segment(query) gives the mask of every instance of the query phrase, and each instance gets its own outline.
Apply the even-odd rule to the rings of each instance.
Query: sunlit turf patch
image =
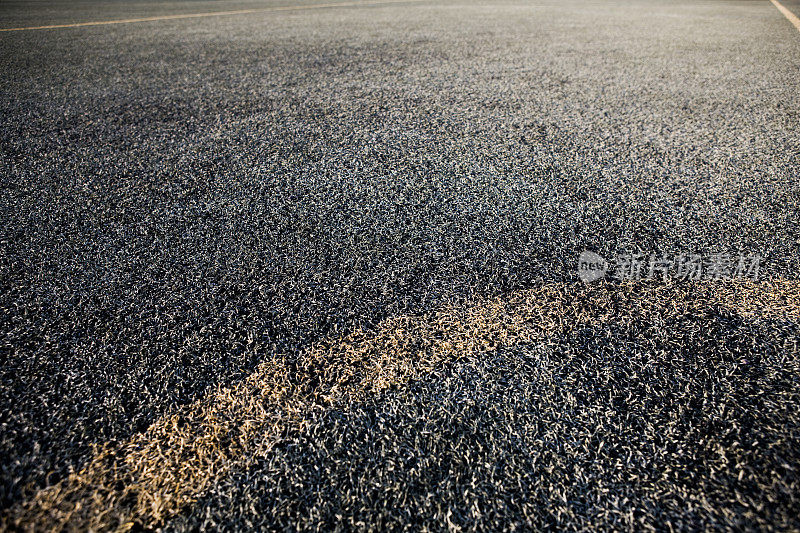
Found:
[[[787,320],[794,322],[800,322],[800,282],[783,280],[769,283],[743,283],[731,286],[723,285],[715,293],[717,301],[723,306],[744,317],[755,317],[764,316]]]
[[[548,343],[552,338],[611,323],[633,328],[638,324],[668,324],[670,319],[717,310],[732,314],[800,322],[800,281],[759,282],[731,282],[665,285],[642,283],[588,286],[576,284],[555,284],[478,302],[470,306],[452,307],[420,316],[404,316],[387,320],[374,330],[353,332],[340,338],[323,341],[301,354],[263,362],[249,378],[233,386],[223,388],[163,419],[122,445],[102,445],[84,469],[37,493],[33,499],[10,510],[2,525],[36,529],[107,529],[158,525],[203,494],[213,480],[246,462],[251,451],[269,446],[286,429],[302,427],[321,411],[337,404],[353,403],[389,388],[398,387],[453,359],[476,357],[502,347],[530,343]]]

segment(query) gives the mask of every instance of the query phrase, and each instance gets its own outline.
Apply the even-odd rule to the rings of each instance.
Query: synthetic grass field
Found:
[[[418,530],[800,530],[800,97],[800,31],[769,1],[480,2],[451,0],[332,6],[261,1],[107,2],[0,2],[0,29],[149,18],[146,22],[0,31],[0,529],[61,530],[159,529]],[[608,258],[625,253],[760,256],[759,279],[599,281],[585,285],[577,277],[578,257],[586,249]]]

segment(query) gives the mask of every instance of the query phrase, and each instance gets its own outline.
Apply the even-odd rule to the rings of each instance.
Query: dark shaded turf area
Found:
[[[450,362],[406,389],[326,413],[304,430],[291,432],[253,458],[252,466],[218,483],[190,514],[168,525],[167,530],[223,529],[232,531],[255,528],[340,530],[370,528],[394,530],[645,530],[796,530],[800,525],[796,459],[800,453],[800,418],[795,408],[800,400],[800,369],[797,349],[786,349],[798,340],[798,324],[744,320],[728,312],[710,309],[697,315],[673,314],[666,310],[658,317],[631,316],[603,327],[572,330],[570,335],[544,344],[501,346],[492,356]]]
[[[313,341],[400,314],[414,314],[446,304],[574,278],[575,260],[585,247],[609,256],[624,250],[666,253],[746,252],[765,256],[765,276],[796,279],[800,245],[800,106],[798,102],[800,35],[769,2],[629,2],[480,3],[451,1],[0,34],[0,501],[5,508],[85,462],[93,444],[124,439],[214,386],[238,380],[268,357],[289,358]],[[324,479],[341,488],[341,509],[372,523],[382,512],[369,498],[364,509],[345,507],[352,488],[369,492],[367,467],[343,481],[330,469],[304,477],[305,459],[321,453],[324,466],[339,456],[306,450],[318,440],[350,435],[365,445],[340,460],[345,464],[368,454],[372,437],[364,429],[388,410],[398,422],[388,441],[401,450],[415,442],[404,425],[450,427],[456,418],[488,426],[471,432],[480,443],[505,427],[505,418],[469,411],[455,400],[470,374],[456,365],[443,383],[422,380],[416,389],[431,422],[421,421],[405,396],[388,397],[320,421],[318,429],[255,469],[252,486],[228,480],[195,511],[213,514],[266,483],[274,493],[261,500],[262,520],[336,516],[336,504],[314,503]],[[56,4],[39,8],[15,2],[2,4],[0,27],[181,12],[249,8],[254,2]],[[611,500],[574,501],[559,517],[542,514],[543,496],[530,494],[513,508],[486,510],[485,527],[529,518],[533,524],[588,526]],[[497,354],[497,366],[477,361],[487,379],[470,387],[509,406],[534,383],[525,351]],[[450,507],[469,482],[458,478],[431,504],[420,501],[428,474],[409,474],[416,484],[403,487],[424,523],[442,516],[425,505]],[[531,420],[511,421],[505,440],[473,450],[467,439],[453,443],[453,457],[485,458],[516,447],[513,431],[524,432]],[[718,345],[744,343],[732,353],[745,354],[749,330],[718,318],[706,338],[709,365]],[[623,361],[639,352],[612,335],[592,342],[592,349]],[[290,478],[266,477],[259,469],[290,469],[296,459],[307,499],[290,499]],[[647,504],[680,526],[702,520],[676,509],[689,496],[672,495],[669,504]],[[796,489],[771,515],[765,510],[750,517],[753,525],[783,520],[796,511]],[[757,440],[797,434],[791,413]],[[517,385],[502,392],[502,372],[523,364]],[[493,472],[476,467],[476,482],[491,488]],[[752,450],[756,460],[775,467],[778,455]],[[509,465],[511,478],[526,469],[527,454]],[[579,341],[566,339],[554,358],[578,349]],[[654,492],[625,488],[627,497],[655,498]],[[547,401],[561,402],[570,389],[554,388]],[[790,448],[782,460],[797,464],[797,449]],[[798,408],[795,396],[787,396],[782,408]],[[475,496],[479,511],[493,492]],[[690,424],[682,435],[688,444],[697,426]],[[671,373],[688,372],[676,361]],[[666,324],[652,334],[668,335]],[[284,501],[294,510],[275,510]]]

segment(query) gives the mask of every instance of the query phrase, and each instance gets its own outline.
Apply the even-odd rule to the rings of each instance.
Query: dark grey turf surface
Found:
[[[206,13],[262,8],[291,5],[296,6],[330,3],[323,0],[309,0],[290,2],[275,0],[186,0],[167,2],[159,0],[140,0],[136,1],[116,0],[4,0],[0,5],[0,28],[24,27],[92,22],[164,16]]]
[[[496,294],[572,277],[576,256],[587,246],[607,255],[632,248],[669,253],[721,251],[760,253],[771,276],[796,278],[800,244],[800,98],[800,33],[768,2],[654,2],[628,0],[621,2],[424,2],[420,4],[265,14],[0,34],[0,334],[1,501],[5,506],[84,461],[93,443],[126,438],[172,408],[200,397],[209,386],[238,379],[267,357],[289,357],[318,338],[394,315],[417,312],[479,295]],[[87,3],[32,7],[27,2],[0,3],[0,27],[250,7],[257,2]],[[346,426],[364,424],[359,413]]]
[[[645,320],[632,329],[619,324],[579,332],[546,345],[502,347],[491,359],[470,359],[446,365],[409,389],[324,414],[305,431],[290,433],[254,459],[252,466],[216,484],[190,515],[175,520],[168,529],[191,531],[198,528],[236,530],[256,528],[337,530],[370,526],[391,530],[458,529],[488,531],[519,529],[639,530],[748,529],[796,530],[800,526],[797,478],[790,459],[799,455],[798,416],[775,407],[800,402],[797,367],[774,365],[784,354],[785,341],[798,338],[799,329],[737,320],[726,313],[713,313],[667,320],[665,325]],[[748,354],[746,363],[730,354]]]

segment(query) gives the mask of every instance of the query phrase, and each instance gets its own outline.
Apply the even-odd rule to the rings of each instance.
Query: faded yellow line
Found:
[[[799,32],[800,30],[800,18],[799,18],[779,2],[776,0],[770,0],[780,12],[796,27]]]
[[[30,500],[17,505],[0,518],[0,530],[75,531],[143,528],[155,528],[203,495],[215,480],[247,465],[255,456],[269,450],[282,432],[311,423],[316,414],[337,405],[347,405],[387,389],[405,385],[449,360],[477,357],[503,346],[538,343],[579,330],[613,322],[622,324],[643,321],[660,323],[722,307],[741,316],[800,321],[800,281],[777,281],[759,283],[745,282],[662,285],[642,283],[589,286],[559,283],[418,316],[406,316],[388,319],[374,330],[361,330],[320,343],[295,356],[267,360],[241,383],[219,388],[205,398],[155,422],[148,430],[119,445],[100,445],[87,465],[61,482],[38,491]]]
[[[347,2],[292,6],[282,6],[274,7],[211,12],[157,16],[136,18],[63,24],[9,28],[0,28],[0,32],[22,31],[29,30],[39,30],[120,24],[170,20],[238,15],[257,13],[291,11],[344,7],[370,6],[376,5],[419,2],[424,0],[379,0],[364,2]]]

